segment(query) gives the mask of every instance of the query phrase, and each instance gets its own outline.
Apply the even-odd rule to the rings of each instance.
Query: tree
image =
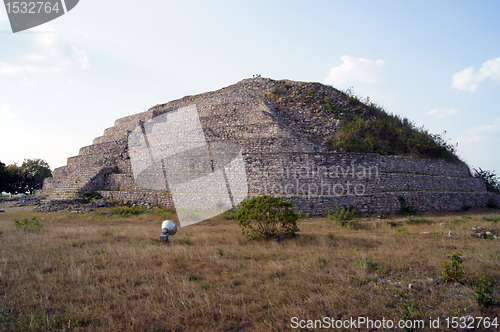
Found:
[[[4,163],[0,162],[0,193],[5,191],[6,192],[8,188],[9,176],[6,165]]]
[[[21,174],[20,168],[18,167],[16,163],[10,165],[6,167],[7,175],[7,180],[6,187],[5,191],[11,194],[12,197],[12,195],[25,192],[24,187],[23,178]]]
[[[34,190],[43,188],[42,187],[44,179],[53,175],[47,162],[41,159],[25,159],[23,163],[20,168],[24,186],[24,192],[28,192],[33,195]]]
[[[286,236],[292,236],[300,231],[297,225],[298,213],[292,210],[293,205],[291,202],[282,200],[280,197],[274,197],[267,195],[263,195],[243,202],[242,206],[239,210],[238,217],[238,224],[242,229],[242,233],[247,235],[250,239],[265,238],[274,238],[281,239]]]
[[[474,177],[483,181],[486,185],[487,191],[488,191],[500,194],[500,182],[496,175],[495,171],[482,170],[480,167],[478,171],[477,169],[473,168],[474,173]]]

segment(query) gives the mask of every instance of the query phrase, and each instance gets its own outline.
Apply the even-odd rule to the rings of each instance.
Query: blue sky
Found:
[[[257,74],[274,79],[286,79],[326,83],[343,90],[351,87],[359,96],[367,96],[390,112],[404,116],[435,133],[446,131],[450,142],[458,142],[458,155],[471,166],[500,172],[500,31],[500,2],[494,1],[221,1],[81,1],[73,10],[55,20],[24,32],[12,34],[4,6],[0,10],[0,130],[2,134],[0,161],[7,163],[21,163],[24,158],[43,158],[53,168],[65,165],[67,157],[77,155],[79,148],[88,145],[118,118],[143,111],[152,106],[185,96],[218,89]]]

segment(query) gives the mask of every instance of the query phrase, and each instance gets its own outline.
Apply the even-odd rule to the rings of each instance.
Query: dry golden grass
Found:
[[[406,218],[384,219],[368,218],[360,222],[369,225],[369,230],[349,230],[322,218],[299,220],[300,236],[279,243],[275,241],[262,242],[248,241],[242,236],[236,221],[227,221],[219,217],[179,230],[169,244],[157,242],[162,217],[146,215],[124,219],[107,219],[69,218],[63,213],[34,213],[25,209],[8,209],[0,218],[0,329],[22,331],[88,330],[95,331],[273,331],[291,330],[291,318],[308,319],[364,317],[398,320],[404,313],[403,298],[415,304],[416,318],[423,319],[464,315],[498,317],[499,306],[487,309],[478,306],[470,297],[473,290],[472,279],[484,274],[495,278],[497,297],[500,278],[500,241],[472,238],[471,226],[479,226],[491,230],[500,228],[500,222],[487,222],[483,217],[499,210],[476,209],[467,212],[427,214],[431,224],[405,225]],[[441,276],[442,262],[459,250],[464,252],[464,283],[448,284],[427,281]],[[37,215],[45,226],[39,234],[15,229],[11,218]],[[403,222],[402,226],[391,227],[387,222]],[[450,231],[456,233],[456,237],[445,236]]]

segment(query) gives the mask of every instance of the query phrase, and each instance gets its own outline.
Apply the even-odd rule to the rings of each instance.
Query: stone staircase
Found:
[[[84,194],[93,192],[100,189],[104,189],[106,177],[110,174],[116,172],[116,167],[109,167],[93,166],[89,167],[81,166],[75,169],[72,173],[62,179],[56,188],[52,190],[47,198],[50,200],[57,200],[74,198],[83,196]]]

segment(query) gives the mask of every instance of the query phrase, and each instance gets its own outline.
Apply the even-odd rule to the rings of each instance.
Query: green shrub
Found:
[[[486,278],[483,274],[479,279],[473,279],[474,288],[474,292],[472,296],[479,306],[484,307],[491,307],[497,302],[494,297],[494,282],[493,277]]]
[[[497,176],[495,172],[495,171],[482,170],[481,168],[477,169],[473,168],[473,175],[476,179],[480,179],[481,180],[485,183],[487,190],[488,191],[500,194],[500,181]],[[491,207],[496,207],[496,203],[492,200],[494,206]]]
[[[329,219],[334,221],[341,222],[341,223],[343,227],[343,222],[351,220],[356,219],[358,215],[355,207],[350,207],[346,209],[342,208],[340,208],[337,204],[334,208],[333,206],[333,211],[328,208],[327,209],[327,214]]]
[[[418,128],[406,118],[402,118],[382,112],[378,115],[372,116],[365,111],[359,111],[362,113],[354,115],[352,119],[347,119],[341,122],[336,134],[328,143],[328,147],[333,150],[337,150],[345,152],[366,153],[375,153],[383,155],[408,155],[423,158],[439,158],[454,162],[460,161],[455,153],[456,149],[455,145],[450,144],[445,140],[443,135],[437,134],[431,134],[422,127]],[[356,102],[352,97],[349,101]]]
[[[242,233],[247,235],[248,239],[269,238],[274,238],[281,239],[288,236],[293,236],[300,231],[297,225],[298,213],[292,210],[293,204],[278,197],[274,197],[267,195],[263,195],[243,202],[242,206],[238,214],[238,224],[242,229]]]
[[[237,209],[233,208],[233,209],[228,210],[223,213],[222,216],[224,219],[229,220],[237,220],[239,211],[239,209]]]
[[[463,275],[463,270],[462,265],[463,261],[461,257],[464,253],[458,250],[456,253],[450,256],[450,262],[446,262],[446,261],[442,263],[442,274],[445,282],[461,282]]]
[[[370,226],[361,224],[357,219],[358,215],[359,216],[355,207],[350,207],[347,209],[340,208],[337,204],[333,211],[328,208],[327,209],[328,218],[338,223],[343,227],[354,230],[366,229]]]
[[[84,197],[90,200],[98,200],[103,198],[103,196],[98,192],[92,192],[94,193],[90,193],[84,194]]]
[[[108,212],[112,215],[116,215],[122,217],[126,217],[133,216],[145,213],[149,212],[148,211],[148,209],[144,206],[138,206],[134,207],[117,207],[113,208]]]
[[[403,311],[402,315],[401,320],[406,321],[412,321],[414,324],[416,319],[416,314],[415,303],[409,299],[408,299],[407,295],[406,295],[401,306],[402,306]],[[412,327],[406,327],[406,326],[401,330],[404,332],[411,332],[416,331],[416,329],[412,323]]]
[[[417,210],[413,205],[408,205],[404,196],[400,195],[399,194],[398,198],[400,202],[400,214],[403,215],[413,215],[417,214],[418,211]]]
[[[32,231],[38,233],[39,233],[42,228],[43,228],[43,224],[39,221],[38,217],[34,216],[29,220],[25,217],[21,219],[21,221],[20,222],[17,218],[13,218],[12,220],[14,224],[16,229],[21,229],[25,231]]]
[[[494,199],[490,197],[487,203],[487,207],[490,208],[499,209],[500,207]]]
[[[130,207],[124,206],[122,207],[115,207],[111,209],[107,212],[99,212],[102,214],[108,214],[112,216],[116,216],[125,218],[127,217],[136,216],[142,214],[153,214],[162,216],[166,218],[172,214],[176,212],[176,210],[171,208],[162,207],[158,208],[153,208],[149,209],[145,206],[138,206]]]

